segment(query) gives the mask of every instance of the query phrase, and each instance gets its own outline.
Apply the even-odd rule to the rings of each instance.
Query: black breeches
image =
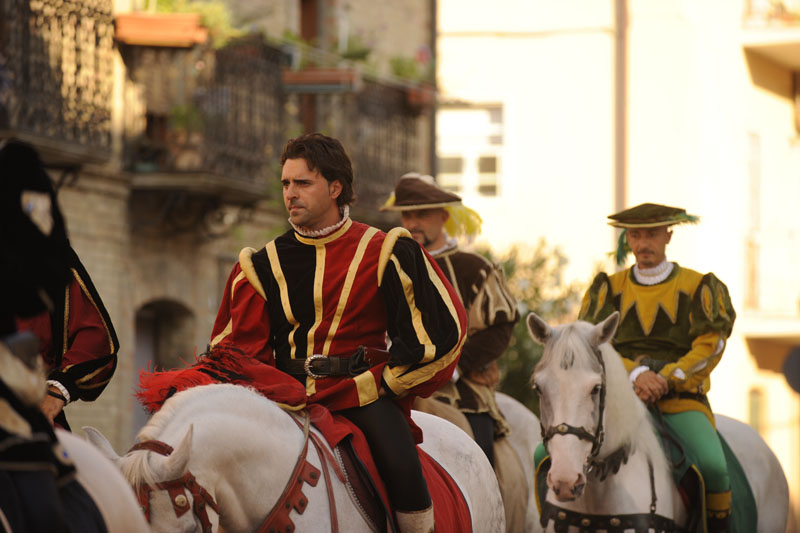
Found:
[[[345,410],[340,413],[361,429],[368,443],[374,460],[387,489],[390,500],[395,509],[402,511],[415,511],[428,508],[431,504],[431,499],[422,471],[415,444],[407,421],[398,406],[391,400],[384,398],[378,400],[365,406]]]
[[[494,421],[488,413],[464,413],[471,427],[476,442],[484,452],[493,468],[494,468]]]

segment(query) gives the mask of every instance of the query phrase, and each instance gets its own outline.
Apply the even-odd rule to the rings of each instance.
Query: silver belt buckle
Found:
[[[317,374],[312,371],[310,366],[312,362],[317,359],[324,359],[326,356],[319,354],[314,354],[311,356],[306,358],[304,362],[304,370],[307,375],[315,379],[320,379],[327,376]]]

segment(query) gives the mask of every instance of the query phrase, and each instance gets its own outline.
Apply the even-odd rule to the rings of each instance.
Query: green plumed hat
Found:
[[[617,249],[614,254],[618,265],[624,264],[628,253],[631,251],[627,242],[627,229],[636,228],[651,228],[676,225],[689,223],[694,224],[700,221],[700,216],[687,214],[685,209],[681,208],[651,203],[644,203],[608,216],[610,220],[609,224],[623,229],[619,236]]]

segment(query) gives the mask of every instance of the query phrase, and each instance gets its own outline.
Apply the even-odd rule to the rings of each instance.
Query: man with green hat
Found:
[[[502,445],[496,449],[495,443],[501,443],[510,430],[495,401],[495,387],[500,379],[496,361],[508,347],[518,315],[515,298],[510,294],[501,269],[479,254],[460,250],[455,237],[462,235],[470,237],[480,233],[481,218],[477,213],[463,205],[460,197],[437,186],[432,177],[411,172],[401,177],[392,196],[380,210],[400,212],[402,225],[423,248],[433,257],[449,281],[456,289],[467,312],[468,326],[467,338],[458,363],[458,380],[448,382],[434,394],[434,398],[461,411],[467,421],[473,436],[497,472],[506,509],[508,531],[514,530],[511,526],[518,518],[524,519],[524,502],[516,503],[519,489],[504,490],[503,476],[508,476],[504,486],[511,484],[512,474],[495,460],[495,452],[505,455]],[[455,417],[444,415],[433,405],[430,411],[457,423]]]
[[[611,226],[622,228],[617,255],[617,264],[623,265],[628,251],[632,251],[636,260],[634,266],[611,275],[598,273],[584,296],[579,318],[597,324],[616,311],[620,312],[620,323],[612,343],[621,356],[637,396],[660,410],[666,424],[677,433],[693,453],[705,483],[708,531],[728,531],[731,508],[730,484],[725,457],[715,427],[715,422],[706,394],[710,386],[710,374],[721,358],[736,316],[726,286],[712,273],[702,274],[666,260],[666,247],[672,237],[671,226],[698,222],[698,217],[688,215],[684,209],[657,204],[645,203],[609,216]]]

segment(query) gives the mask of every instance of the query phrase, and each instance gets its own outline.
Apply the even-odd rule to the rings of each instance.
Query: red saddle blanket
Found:
[[[352,447],[367,470],[382,500],[385,509],[392,510],[384,484],[380,478],[365,438],[359,429],[347,419],[330,411],[323,405],[316,403],[308,403],[305,389],[299,381],[274,367],[243,356],[235,349],[215,348],[211,353],[202,357],[194,364],[184,369],[159,372],[140,371],[139,389],[136,395],[141,404],[151,413],[157,411],[167,399],[177,392],[193,387],[217,383],[230,383],[250,387],[284,408],[293,411],[305,408],[310,414],[311,422],[324,436],[332,449],[349,436],[352,440]],[[469,509],[462,493],[454,480],[439,463],[417,446],[417,450],[434,507],[434,516],[437,532],[471,532],[471,521]],[[422,433],[410,418],[410,401],[403,401],[401,406],[406,414],[413,433],[418,443],[422,442]]]

